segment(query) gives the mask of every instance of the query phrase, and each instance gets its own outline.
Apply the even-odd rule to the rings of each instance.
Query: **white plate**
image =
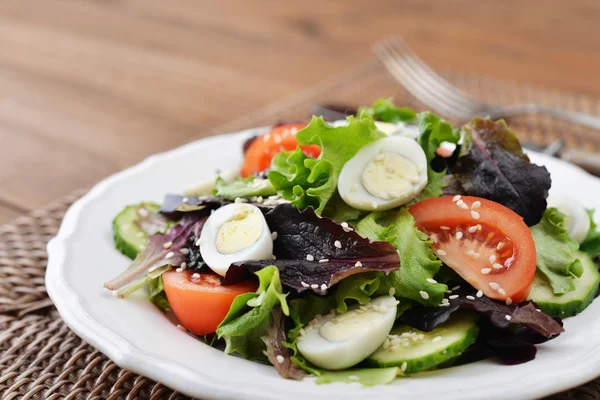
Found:
[[[111,220],[124,206],[144,200],[161,201],[165,193],[182,191],[185,187],[201,178],[211,176],[217,168],[228,169],[241,163],[241,142],[255,131],[245,131],[240,133],[208,138],[150,158],[136,166],[112,176],[99,184],[69,209],[58,234],[48,245],[49,263],[46,278],[47,290],[66,323],[80,336],[124,368],[139,373],[191,396],[219,399],[234,398],[303,399],[312,398],[377,399],[392,398],[421,399],[425,398],[456,399],[521,399],[536,398],[573,387],[595,378],[600,371],[600,301],[596,302],[580,315],[565,321],[566,332],[558,338],[538,347],[538,355],[534,361],[516,366],[503,366],[490,360],[397,380],[391,385],[364,388],[357,384],[316,385],[311,379],[300,382],[282,379],[272,367],[229,356],[198,341],[178,330],[160,311],[139,295],[123,300],[115,298],[101,286],[124,269],[129,262],[114,249],[111,230]],[[587,208],[600,207],[600,181],[572,165],[537,154],[531,154],[533,161],[547,165],[553,177],[553,191],[576,196]]]

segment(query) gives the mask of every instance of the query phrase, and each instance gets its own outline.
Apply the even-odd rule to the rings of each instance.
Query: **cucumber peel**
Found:
[[[580,278],[574,280],[575,290],[561,295],[555,295],[547,279],[537,271],[530,292],[529,299],[534,301],[543,312],[551,316],[558,316],[562,318],[570,317],[580,313],[591,304],[596,296],[600,282],[600,274],[597,267],[591,258],[586,254],[579,251],[577,255],[583,267],[583,273]]]
[[[148,239],[147,234],[138,227],[134,222],[139,218],[138,209],[142,208],[153,214],[157,213],[160,208],[160,205],[148,202],[128,206],[115,217],[113,221],[113,228],[115,247],[123,254],[131,259],[135,259],[138,253],[147,247]]]
[[[460,355],[475,342],[478,334],[477,317],[472,313],[466,312],[454,315],[450,320],[429,332],[423,332],[414,328],[404,325],[394,328],[390,333],[386,342],[367,359],[367,365],[386,368],[389,367],[400,367],[402,372],[408,374],[433,369],[454,359]]]

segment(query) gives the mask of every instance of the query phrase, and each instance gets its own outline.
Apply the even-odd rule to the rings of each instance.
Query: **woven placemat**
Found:
[[[146,378],[120,368],[106,357],[78,337],[63,323],[45,291],[44,278],[47,258],[46,243],[57,231],[65,211],[84,192],[77,192],[0,228],[0,399],[186,399],[188,398]],[[292,98],[278,102],[252,114],[228,123],[210,132],[215,134],[254,126],[271,124],[275,121],[305,119],[312,103],[341,102],[349,105],[366,104],[380,97],[395,97],[397,104],[406,104],[420,110],[424,108],[392,82],[381,66],[373,60],[324,82]],[[600,103],[591,98],[493,80],[454,72],[445,75],[467,91],[493,103],[507,103],[519,101],[531,101],[600,114]],[[593,150],[600,150],[600,136],[595,132],[544,117],[522,117],[509,121],[521,137],[539,144],[549,143],[558,137],[563,137],[569,146]],[[552,397],[553,400],[572,399],[600,399],[600,379],[586,385]]]

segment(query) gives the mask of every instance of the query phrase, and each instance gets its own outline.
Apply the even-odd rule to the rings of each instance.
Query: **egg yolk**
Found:
[[[420,178],[417,166],[413,162],[398,154],[394,153],[383,153],[374,157],[367,165],[363,171],[362,178],[362,183],[365,189],[372,195],[380,199],[387,200],[397,198],[412,190],[413,185],[419,182]]]
[[[256,243],[261,236],[264,229],[260,213],[252,208],[240,205],[234,214],[233,218],[223,224],[218,231],[216,241],[216,248],[219,253],[224,254],[231,254],[236,253]]]

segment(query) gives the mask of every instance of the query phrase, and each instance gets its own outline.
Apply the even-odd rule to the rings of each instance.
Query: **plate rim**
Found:
[[[165,374],[152,366],[157,362],[166,361],[161,357],[136,346],[90,316],[81,305],[79,297],[63,278],[64,264],[69,240],[75,232],[79,218],[86,205],[98,198],[114,184],[149,167],[158,162],[188,151],[196,151],[196,148],[211,142],[227,141],[235,137],[241,139],[269,128],[264,126],[199,139],[172,149],[151,155],[139,163],[113,174],[94,185],[92,189],[71,205],[65,214],[57,234],[47,244],[48,262],[45,278],[47,292],[64,322],[81,338],[104,354],[120,367],[162,383],[182,393],[189,395],[188,379],[183,379],[190,371],[175,360],[169,359],[171,373]],[[595,358],[587,356],[587,364],[572,366],[570,373],[562,372],[563,379],[555,379],[543,386],[532,385],[526,392],[519,392],[520,398],[546,396],[584,384],[598,377],[600,373],[592,371],[600,370],[600,356]],[[210,379],[195,383],[203,390],[203,397],[216,399],[257,397],[246,391],[237,389],[235,385],[224,385],[215,381],[211,374]],[[598,179],[582,169],[562,160],[531,152],[544,159],[551,159],[566,168],[570,168],[591,178]],[[279,398],[276,394],[271,396],[261,391],[260,398]],[[205,374],[201,371],[194,371],[194,374]],[[595,354],[600,353],[600,349],[596,349]]]

